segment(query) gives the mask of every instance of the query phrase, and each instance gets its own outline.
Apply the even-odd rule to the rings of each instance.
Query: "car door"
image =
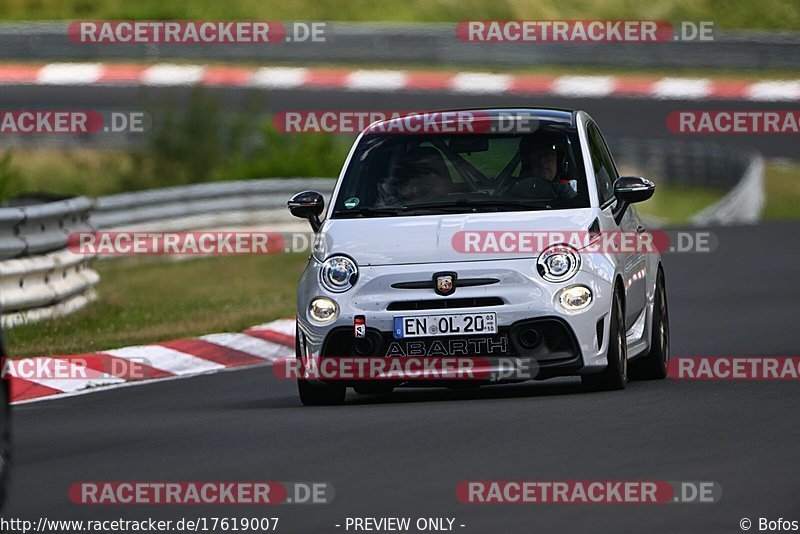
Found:
[[[611,155],[599,129],[594,123],[590,122],[587,126],[587,135],[600,203],[603,214],[601,231],[619,231],[634,234],[645,230],[632,206],[629,206],[619,224],[614,220],[614,210],[618,204],[613,193],[613,185],[619,175]],[[630,328],[645,308],[646,300],[646,285],[645,274],[646,259],[643,252],[635,251],[623,252],[618,255],[622,271],[623,280],[626,288],[626,327]]]

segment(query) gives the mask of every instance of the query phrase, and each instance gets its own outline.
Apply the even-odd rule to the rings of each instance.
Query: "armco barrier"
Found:
[[[32,203],[15,207],[0,208],[0,259],[39,254],[65,248],[69,233],[91,229],[89,220],[94,201],[85,197],[76,197],[68,199],[49,202]]]
[[[713,189],[727,192],[719,201],[706,208],[690,219],[692,223],[699,226],[746,224],[757,222],[760,218],[765,203],[764,180],[764,160],[759,151],[727,147],[711,143],[696,141],[672,141],[629,139],[611,140],[610,145],[618,166],[622,166],[624,171],[636,172],[654,180],[660,185]]]
[[[751,158],[746,170],[734,188],[724,197],[719,201],[701,211],[691,218],[692,223],[699,226],[718,224],[754,223],[759,220],[765,203],[764,178],[764,159],[759,155],[755,155]]]
[[[95,298],[94,287],[99,282],[99,275],[91,267],[92,256],[78,255],[65,249],[41,255],[8,260],[0,262],[0,308],[3,314],[2,318],[3,326],[8,327],[65,314],[75,310]]]
[[[21,209],[13,208],[0,209],[0,259],[11,258],[22,255],[25,251],[27,247],[25,240],[19,235],[19,225],[25,220],[25,214]]]
[[[91,229],[89,222],[90,211],[93,205],[92,201],[85,197],[76,197],[76,198],[27,206],[21,208],[25,216],[18,229],[26,244],[25,254],[30,255],[43,253],[60,249],[65,247],[68,234],[73,232]]]
[[[69,199],[37,203],[26,203],[17,207],[0,208],[0,290],[0,309],[3,326],[8,327],[70,312],[94,298],[94,288],[100,278],[89,263],[92,258],[73,254],[65,249],[69,234],[73,232],[92,230],[89,219],[93,201],[84,196]]]
[[[284,218],[286,202],[290,196],[304,189],[315,189],[327,195],[332,192],[335,180],[322,178],[290,178],[286,179],[266,179],[205,183],[113,195],[98,198],[92,216],[92,224],[98,228],[110,228],[127,225],[192,218],[196,225],[207,225],[196,217],[208,218],[218,214],[245,212],[254,213],[278,209]]]

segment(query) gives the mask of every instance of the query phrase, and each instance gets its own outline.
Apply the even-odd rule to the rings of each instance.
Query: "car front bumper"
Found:
[[[449,353],[456,346],[455,355],[486,357],[490,363],[509,357],[521,359],[538,372],[534,378],[591,373],[601,371],[608,364],[605,355],[609,329],[608,318],[613,292],[613,268],[603,255],[586,255],[577,274],[565,283],[553,283],[543,280],[536,271],[535,260],[529,258],[473,262],[390,265],[360,267],[358,281],[350,291],[336,294],[326,291],[319,282],[319,263],[312,258],[298,285],[298,352],[305,358],[316,362],[325,357],[355,356],[372,357],[411,356],[422,357],[442,355],[442,344]],[[404,339],[395,339],[393,335],[394,319],[400,317],[480,312],[496,312],[498,331],[497,335],[453,336]],[[584,285],[592,291],[592,302],[581,311],[568,311],[558,303],[559,291],[574,285]],[[311,299],[322,296],[335,300],[339,315],[330,324],[320,324],[308,315]],[[433,289],[434,274],[444,272],[457,272],[456,290],[449,296],[438,296]],[[366,342],[354,337],[355,316],[364,316],[367,329]],[[538,343],[525,345],[521,339],[523,331],[538,329]],[[431,281],[431,287],[397,288],[397,284],[427,281]],[[467,287],[460,286],[465,280],[491,280],[495,282]],[[462,340],[470,341],[470,354],[464,354]],[[442,342],[430,353],[435,340]]]

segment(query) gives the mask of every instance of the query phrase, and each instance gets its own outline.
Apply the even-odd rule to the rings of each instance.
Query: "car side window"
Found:
[[[613,162],[600,133],[596,126],[591,122],[587,128],[587,134],[589,142],[589,147],[597,185],[600,203],[603,204],[613,197],[613,184],[618,177]]]

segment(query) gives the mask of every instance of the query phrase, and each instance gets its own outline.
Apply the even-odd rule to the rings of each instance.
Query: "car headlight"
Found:
[[[589,288],[581,285],[575,285],[564,289],[560,293],[558,299],[561,306],[568,311],[574,311],[581,310],[589,306],[592,301],[592,293]]]
[[[352,288],[356,281],[358,276],[358,269],[354,261],[345,256],[333,256],[325,261],[322,265],[320,273],[320,281],[327,290],[336,293],[344,292]]]
[[[545,280],[553,282],[562,282],[568,280],[576,274],[580,266],[580,258],[578,252],[573,247],[566,245],[553,245],[544,250],[537,259],[537,269],[539,273]]]
[[[309,307],[309,314],[311,318],[321,323],[329,323],[336,319],[338,315],[338,305],[332,300],[325,297],[317,297],[312,300]]]

